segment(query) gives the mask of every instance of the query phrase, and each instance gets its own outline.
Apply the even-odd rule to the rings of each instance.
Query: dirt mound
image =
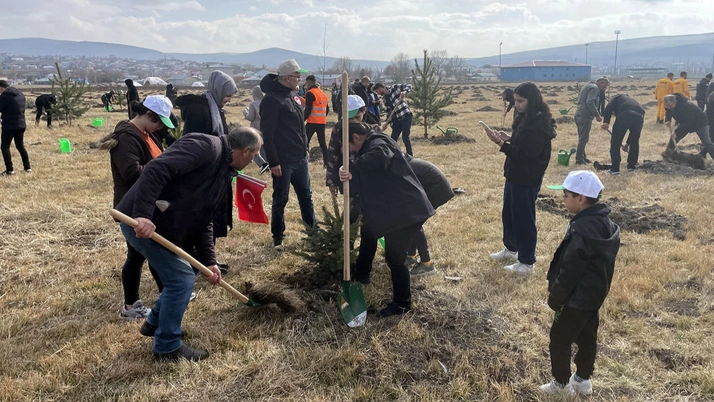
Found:
[[[497,111],[499,110],[490,106],[485,106],[477,110],[477,111],[482,112],[492,112]]]
[[[560,102],[556,100],[552,99],[550,99],[546,101],[547,104],[552,105],[556,105],[560,104]]]
[[[282,284],[272,282],[268,282],[257,285],[255,285],[250,282],[246,282],[245,286],[246,294],[250,300],[254,301],[262,305],[275,304],[285,313],[292,313],[303,314],[307,312],[307,308],[305,303],[298,295],[295,291]]]
[[[557,118],[556,120],[556,124],[566,124],[575,123],[575,119],[572,117],[567,115],[563,115],[563,116]]]
[[[682,152],[670,151],[665,151],[663,154],[663,160],[691,167],[698,170],[702,170],[706,169],[705,161],[703,157],[697,154],[691,154]]]
[[[638,206],[633,207],[625,205],[617,198],[612,198],[605,201],[611,209],[610,217],[615,223],[619,225],[622,231],[628,231],[643,234],[649,233],[654,230],[666,230],[670,231],[675,239],[682,240],[686,239],[685,232],[685,226],[688,220],[684,217],[667,211],[658,204]],[[538,209],[552,214],[570,218],[572,215],[565,208],[560,200],[548,195],[539,194],[536,203]]]
[[[432,144],[437,145],[444,145],[462,143],[471,143],[475,142],[475,140],[460,134],[453,135],[441,135],[432,137],[431,140]]]
[[[689,166],[664,160],[655,161],[645,160],[637,167],[639,171],[643,171],[654,174],[680,175],[685,177],[706,176],[714,176],[714,169],[710,168],[702,169],[695,169]]]
[[[641,105],[644,107],[658,106],[658,102],[656,101],[651,101]]]
[[[322,152],[320,147],[314,147],[309,150],[309,162],[318,162],[323,160],[323,157]]]

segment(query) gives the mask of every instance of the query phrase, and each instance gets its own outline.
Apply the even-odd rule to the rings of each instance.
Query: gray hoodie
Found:
[[[251,122],[250,126],[255,129],[260,131],[260,124],[261,120],[260,113],[260,104],[264,96],[263,92],[261,90],[259,85],[256,85],[252,90],[253,101],[249,105],[243,112],[245,119]]]
[[[590,119],[600,116],[600,113],[598,109],[600,90],[594,81],[591,81],[582,88],[579,94],[578,106],[576,112],[577,114]]]

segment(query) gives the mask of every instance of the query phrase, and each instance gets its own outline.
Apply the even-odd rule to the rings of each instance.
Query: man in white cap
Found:
[[[303,221],[312,228],[316,224],[308,163],[308,144],[304,122],[304,116],[300,98],[296,93],[301,77],[307,70],[301,69],[294,59],[283,61],[278,67],[278,74],[269,74],[262,79],[260,87],[265,94],[260,106],[261,123],[260,127],[264,140],[264,148],[273,178],[273,190],[271,228],[273,238],[272,247],[277,251],[282,251],[285,228],[284,211],[288,198],[291,183],[297,195]]]
[[[599,324],[599,310],[608,294],[613,276],[615,262],[620,245],[620,228],[607,217],[610,212],[608,206],[599,202],[604,185],[592,171],[571,171],[561,186],[548,186],[549,190],[563,190],[564,203],[569,212],[573,214],[564,238],[554,255],[547,276],[549,287],[548,306],[556,312],[550,332],[550,352],[553,380],[541,386],[541,391],[550,394],[578,394],[588,395],[592,393],[591,375],[593,374],[597,348],[597,332]],[[571,375],[570,363],[572,342],[578,345],[578,351],[575,357],[577,372]]]

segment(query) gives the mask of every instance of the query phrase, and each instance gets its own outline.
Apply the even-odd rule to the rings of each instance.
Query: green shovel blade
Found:
[[[363,293],[362,287],[360,283],[352,283],[349,281],[343,281],[343,292],[339,294],[337,299],[338,307],[341,311],[345,323],[350,327],[358,327],[364,325],[366,321],[367,309]]]

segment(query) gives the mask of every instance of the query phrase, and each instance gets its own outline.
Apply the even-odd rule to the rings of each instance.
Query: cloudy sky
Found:
[[[400,51],[416,56],[424,49],[447,49],[450,55],[477,57],[498,54],[498,43],[503,41],[503,53],[614,39],[613,30],[622,29],[621,39],[661,35],[702,33],[714,31],[714,0],[596,0],[501,0],[497,2],[477,0],[390,0],[334,1],[312,0],[109,0],[3,0],[0,9],[0,38],[39,37],[68,40],[92,40],[140,46],[166,52],[204,53],[221,52],[244,53],[271,47],[279,47],[315,55],[322,51],[324,27],[327,23],[328,56],[347,56],[357,59],[389,60]]]

